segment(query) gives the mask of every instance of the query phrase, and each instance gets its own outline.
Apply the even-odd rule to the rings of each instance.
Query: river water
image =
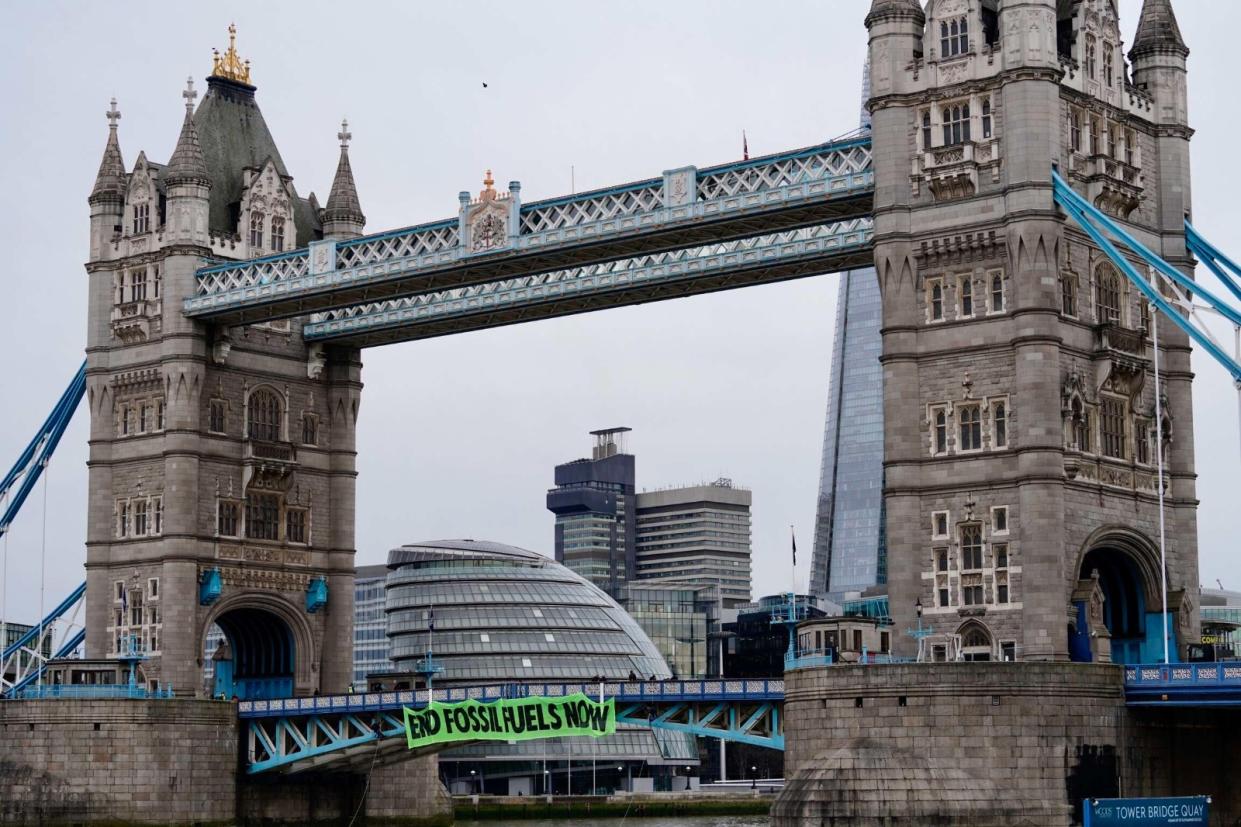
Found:
[[[590,818],[519,821],[512,824],[519,824],[523,827],[623,827],[695,827],[767,827],[771,823],[766,815],[726,816],[707,816],[658,817],[652,818]],[[501,822],[493,821],[466,821],[458,819],[453,827],[495,827]]]

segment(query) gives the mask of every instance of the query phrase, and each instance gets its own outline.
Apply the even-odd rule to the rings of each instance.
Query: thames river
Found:
[[[521,827],[620,827],[624,825],[628,827],[708,827],[769,827],[769,819],[766,815],[728,816],[714,816],[705,816],[638,818],[639,817],[586,819],[565,819],[520,821]],[[495,827],[497,821],[470,821],[456,820],[455,827]]]

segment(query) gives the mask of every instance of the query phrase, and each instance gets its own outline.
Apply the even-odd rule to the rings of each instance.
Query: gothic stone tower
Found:
[[[876,265],[882,293],[887,528],[891,609],[900,629],[911,628],[920,609],[928,657],[1149,660],[1163,657],[1153,356],[1147,305],[1052,201],[1053,164],[1095,205],[1125,222],[1146,245],[1189,272],[1181,224],[1190,207],[1185,48],[1168,0],[1146,0],[1128,71],[1119,33],[1115,0],[932,0],[924,10],[916,0],[874,0],[868,19],[876,188]],[[1167,495],[1169,606],[1177,646],[1196,632],[1197,558],[1189,349],[1186,338],[1165,321],[1160,327]]]
[[[167,165],[150,162],[143,153],[126,173],[119,145],[115,101],[103,160],[92,195],[89,272],[88,397],[91,412],[87,584],[87,654],[103,658],[135,646],[147,654],[145,677],[187,695],[202,692],[204,638],[214,623],[226,634],[233,682],[214,689],[245,696],[342,691],[351,676],[352,648],[355,467],[355,427],[361,387],[359,353],[344,349],[317,350],[302,341],[300,319],[217,330],[182,316],[181,303],[194,292],[196,270],[212,260],[276,255],[325,236],[345,239],[361,233],[363,222],[347,154],[348,131],[341,131],[341,160],[326,209],[298,196],[257,104],[248,69],[232,46],[217,57],[204,100],[194,112],[191,80],[179,139]]]

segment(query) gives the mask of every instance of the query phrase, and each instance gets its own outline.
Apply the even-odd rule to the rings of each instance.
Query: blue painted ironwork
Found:
[[[16,463],[0,482],[0,501],[5,503],[6,507],[0,515],[0,538],[5,534],[47,465],[84,394],[86,383],[84,362],[34,437],[20,455]]]
[[[18,640],[4,650],[0,659],[0,697],[10,697],[37,682],[49,659],[68,657],[84,643],[85,628],[77,619],[84,611],[86,585],[84,582]]]
[[[43,699],[64,699],[83,700],[106,699],[170,699],[175,696],[170,684],[153,690],[143,685],[132,684],[97,684],[93,685],[55,684],[26,687],[14,694],[18,700]]]
[[[1237,300],[1241,300],[1241,268],[1226,255],[1212,245],[1186,219],[1184,223],[1187,245],[1189,252],[1203,262],[1229,290]],[[1232,276],[1225,272],[1224,267],[1231,271]]]
[[[520,274],[546,272],[625,257],[731,239],[868,214],[873,185],[869,137],[825,144],[736,164],[698,170],[687,168],[692,189],[680,194],[663,192],[668,177],[521,206],[519,228],[500,248],[479,253],[464,248],[457,218],[340,242],[328,242],[323,261],[312,264],[308,248],[238,263],[218,264],[198,271],[196,294],[184,302],[187,316],[251,321],[350,306],[365,301],[365,296],[395,298],[498,280]]]
[[[222,579],[219,569],[210,569],[202,573],[200,580],[199,599],[200,605],[207,606],[215,602],[222,595]]]
[[[537,318],[587,311],[640,299],[666,298],[840,269],[843,259],[869,254],[873,230],[873,221],[868,217],[747,238],[621,259],[569,269],[522,276],[380,302],[357,305],[313,315],[302,331],[307,340],[339,339],[399,328],[403,340],[459,329],[471,319],[513,314],[510,321],[524,321],[539,308]],[[752,272],[761,274],[754,279],[743,274]]]
[[[1215,309],[1235,324],[1241,324],[1241,315],[1142,245],[1122,228],[1075,192],[1058,173],[1053,171],[1055,200],[1086,232],[1105,253],[1112,262],[1153,305],[1229,371],[1234,381],[1241,382],[1241,363],[1229,356],[1207,335],[1192,324],[1147,281],[1118,249],[1109,236],[1118,240],[1160,273],[1182,287],[1204,297],[1213,304]]]
[[[238,703],[239,715],[247,727],[247,773],[302,771],[330,763],[335,768],[356,760],[372,761],[375,755],[405,751],[404,729],[400,722],[401,707],[421,708],[427,704],[430,694],[425,689],[343,695],[247,701]],[[725,680],[603,683],[602,699],[615,699],[619,710],[626,710],[627,722],[648,726],[645,716],[649,710],[652,727],[684,732],[702,730],[701,735],[781,749],[783,737],[779,706],[783,701],[783,680]],[[550,684],[498,684],[433,690],[435,702],[448,703],[472,699],[484,702],[527,696],[561,697],[581,692],[597,697],[601,691],[598,683],[558,683]],[[727,721],[710,711],[718,704],[730,710]]]
[[[1220,706],[1241,707],[1241,661],[1224,661],[1220,662],[1128,665],[1125,669],[1125,683],[1126,703],[1131,706]]]
[[[308,586],[306,594],[306,611],[311,614],[315,613],[327,604],[328,600],[328,586],[326,580],[321,577],[316,577],[311,580]]]

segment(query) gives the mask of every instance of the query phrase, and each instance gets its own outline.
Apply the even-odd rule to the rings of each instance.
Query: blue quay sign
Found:
[[[1084,809],[1084,827],[1163,827],[1167,825],[1208,825],[1208,815],[1211,798],[1206,796],[1196,797],[1127,799],[1087,799]]]

